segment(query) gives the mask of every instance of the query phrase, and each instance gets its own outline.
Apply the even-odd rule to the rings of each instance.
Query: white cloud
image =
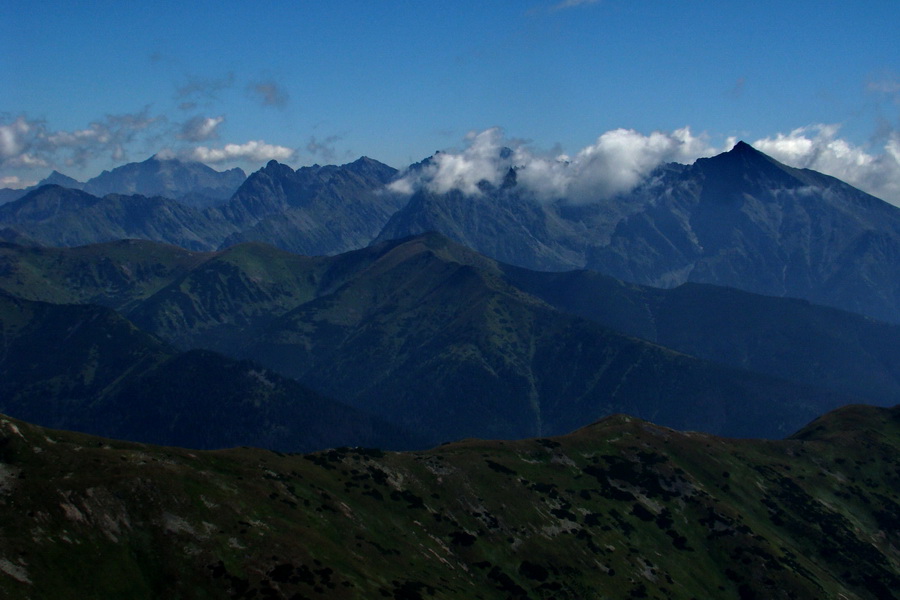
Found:
[[[580,151],[570,162],[572,170],[567,183],[567,195],[576,199],[585,199],[593,197],[608,197],[631,190],[656,167],[667,162],[689,163],[701,156],[709,156],[717,152],[702,137],[694,136],[686,126],[671,133],[656,131],[647,136],[630,129],[617,129],[602,134],[595,144]]]
[[[218,163],[234,161],[241,161],[264,162],[270,160],[276,160],[283,161],[292,159],[296,154],[295,150],[287,147],[267,144],[261,140],[256,141],[249,141],[243,144],[227,144],[222,148],[210,148],[202,146],[195,147],[187,152],[188,157],[194,160],[205,163]]]
[[[218,138],[217,127],[226,120],[224,116],[210,117],[195,116],[184,123],[181,128],[179,138],[192,142],[196,142],[205,141]]]
[[[686,127],[672,132],[654,132],[647,136],[631,129],[616,129],[602,134],[595,143],[570,156],[535,152],[522,141],[506,139],[501,128],[493,128],[467,136],[468,147],[459,152],[444,152],[434,155],[429,164],[420,170],[410,172],[391,186],[394,191],[409,193],[422,186],[439,194],[455,188],[467,194],[480,194],[479,185],[482,181],[495,186],[500,184],[511,168],[515,170],[518,183],[539,199],[567,198],[576,201],[597,200],[630,190],[657,166],[665,162],[689,162],[699,157],[712,155],[716,152],[703,137],[694,136]]]
[[[22,180],[19,176],[5,176],[0,178],[0,187],[5,188],[22,189],[36,185],[37,181]]]
[[[19,116],[11,123],[0,125],[0,161],[5,161],[16,157],[22,154],[27,145],[27,137],[33,126],[26,120],[24,116]]]
[[[237,144],[228,144],[218,148],[205,145],[193,146],[198,142],[218,137],[218,129],[225,120],[224,115],[211,117],[199,116],[182,123],[172,123],[164,117],[151,115],[148,108],[138,112],[106,116],[90,123],[85,127],[69,130],[51,130],[43,120],[29,119],[27,115],[13,117],[0,113],[0,176],[15,176],[28,178],[24,171],[37,168],[82,169],[117,166],[129,161],[136,155],[142,159],[155,152],[160,157],[180,157],[209,163],[236,162],[259,163],[273,159],[283,161],[297,158],[295,149],[265,143],[261,140]],[[95,173],[84,173],[85,178]]]
[[[155,125],[165,123],[165,118],[149,116],[148,109],[133,114],[106,115],[103,119],[92,122],[85,128],[68,131],[50,131],[43,120],[28,119],[24,114],[4,123],[0,115],[0,166],[5,168],[30,169],[64,165],[69,166],[83,166],[92,161],[105,156],[116,162],[127,160],[126,148]]]
[[[840,126],[819,124],[795,129],[787,134],[780,134],[758,140],[752,144],[757,149],[790,166],[811,169],[836,177],[869,193],[894,204],[900,205],[900,132],[894,131],[889,133],[881,153],[874,154],[837,136]]]

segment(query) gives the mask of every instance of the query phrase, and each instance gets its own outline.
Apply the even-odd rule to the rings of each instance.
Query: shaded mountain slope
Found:
[[[0,411],[41,424],[132,440],[200,448],[254,445],[291,451],[315,449],[349,443],[366,443],[394,447],[417,445],[416,437],[405,435],[396,428],[330,400],[256,364],[232,360],[212,352],[196,350],[180,354],[156,338],[140,330],[110,309],[91,305],[59,305],[24,300],[2,292],[0,298]]]
[[[134,305],[200,265],[209,258],[208,254],[196,253],[174,246],[139,240],[121,240],[109,243],[71,248],[27,247],[8,243],[0,244],[0,272],[5,290],[12,294],[26,299],[57,303],[101,304],[126,312]]]
[[[55,170],[53,170],[47,177],[40,181],[35,185],[20,189],[6,188],[0,189],[0,204],[14,201],[26,195],[27,193],[45,185],[57,185],[62,187],[83,190],[84,183],[78,181]]]
[[[44,186],[13,202],[0,206],[0,223],[16,230],[40,243],[53,246],[74,246],[130,238],[150,239],[177,245],[191,250],[208,250],[214,248],[217,241],[236,230],[214,211],[201,211],[170,199],[159,197],[109,195],[99,198],[82,191],[53,186]]]
[[[800,300],[758,295],[735,289],[703,284],[689,283],[667,290],[630,284],[590,271],[544,273],[506,266],[503,273],[518,288],[542,299],[559,310],[587,318],[626,334],[640,337],[693,356],[806,384],[819,385],[884,405],[900,400],[900,326]]]
[[[852,406],[824,416],[791,439],[774,442],[732,440],[678,432],[626,417],[611,417],[567,436],[510,442],[466,441],[425,452],[392,454],[348,448],[294,457],[248,449],[202,453],[119,442],[39,428],[10,418],[0,418],[1,588],[5,597],[152,598],[164,597],[373,598],[421,599],[436,598],[814,598],[883,599],[900,597],[900,527],[900,417],[897,410]]]
[[[440,194],[423,188],[416,191],[405,205],[393,215],[375,240],[384,241],[432,232],[438,232],[461,244],[496,260],[537,270],[559,271],[584,266],[587,252],[594,245],[607,243],[617,223],[650,199],[574,204],[562,200],[547,202],[537,201],[530,192],[516,184],[515,172],[511,170],[503,185],[494,186],[482,181],[479,194],[467,195],[456,189]],[[655,192],[655,188],[648,191],[648,196]]]
[[[672,426],[741,435],[775,435],[807,421],[821,406],[831,408],[850,400],[847,396],[709,363],[613,332],[592,322],[565,315],[506,283],[499,275],[441,257],[449,251],[445,238],[427,237],[373,247],[361,252],[379,257],[337,289],[300,306],[276,320],[239,352],[335,397],[429,434],[434,442],[466,436],[511,438],[561,433],[607,414],[622,412],[654,419]]]
[[[860,371],[851,369],[817,381],[815,369],[798,382],[784,381],[791,374],[757,374],[708,362],[617,333],[598,324],[562,313],[540,299],[541,289],[564,289],[548,279],[543,286],[515,279],[514,271],[434,234],[380,245],[333,257],[301,257],[260,245],[240,245],[218,253],[194,253],[143,242],[125,242],[70,250],[4,248],[0,285],[19,295],[30,289],[33,299],[102,303],[120,310],[137,325],[185,348],[205,346],[235,357],[254,359],[321,392],[410,429],[421,430],[431,444],[467,436],[511,438],[568,431],[609,413],[626,412],[678,427],[747,436],[782,436],[823,411],[856,399],[859,388],[828,390],[818,384],[852,380]],[[890,402],[893,371],[875,366],[868,370],[886,381],[880,402]],[[745,366],[756,368],[768,352],[786,352],[777,337]],[[634,297],[620,296],[638,312],[657,310],[641,293]],[[586,298],[608,299],[616,296],[587,289]],[[780,304],[756,312],[778,315]],[[752,340],[746,327],[734,334]],[[531,278],[566,276],[531,273]],[[75,280],[65,265],[77,266]]]

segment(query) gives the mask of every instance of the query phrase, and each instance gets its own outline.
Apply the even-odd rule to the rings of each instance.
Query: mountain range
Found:
[[[343,166],[311,166],[295,170],[274,161],[244,180],[229,199],[203,209],[160,196],[165,188],[159,177],[144,197],[123,194],[134,188],[118,184],[133,172],[150,173],[149,164],[183,163],[155,159],[122,167],[99,176],[120,194],[99,198],[45,185],[0,208],[0,240],[71,246],[125,238],[152,239],[196,250],[216,250],[244,241],[262,241],[292,252],[310,255],[332,255],[367,246],[371,243],[436,231],[487,256],[506,263],[542,271],[589,269],[634,283],[666,288],[689,282],[717,284],[771,296],[795,297],[892,322],[900,322],[900,210],[836,179],[810,170],[787,167],[740,141],[731,151],[687,165],[665,164],[633,189],[610,198],[540,200],[510,171],[501,186],[482,182],[476,195],[454,189],[440,194],[425,186],[406,197],[386,185],[407,174],[365,157]]]
[[[126,164],[101,174],[83,183],[54,170],[51,174],[34,186],[22,190],[0,189],[0,204],[18,199],[30,192],[46,185],[52,185],[84,191],[95,196],[102,197],[109,194],[153,196],[161,196],[200,208],[216,204],[228,199],[246,179],[246,175],[239,167],[222,172],[217,171],[201,163],[162,157],[155,155],[142,162]]]
[[[782,437],[827,410],[852,402],[894,403],[900,387],[896,326],[795,300],[764,297],[735,290],[693,284],[670,290],[645,288],[588,272],[540,273],[495,262],[435,233],[328,257],[304,257],[259,244],[242,244],[216,253],[198,253],[156,243],[132,240],[68,249],[0,245],[0,289],[22,300],[102,306],[114,309],[136,326],[186,351],[203,347],[240,360],[251,360],[402,431],[415,432],[425,446],[466,437],[511,438],[561,434],[614,412],[625,412],[671,426],[739,436]],[[38,357],[47,337],[31,335],[18,338]],[[32,399],[33,421],[58,426],[40,419],[39,399]],[[405,435],[392,445],[401,448],[414,436]],[[20,367],[6,358],[11,373]]]
[[[314,454],[290,455],[252,449],[205,452],[122,442],[42,428],[0,416],[0,592],[6,598],[389,598],[411,600],[434,598],[673,598],[837,598],[882,600],[900,597],[900,460],[900,412],[852,405],[823,417],[782,441],[731,440],[698,433],[683,433],[624,416],[613,416],[563,437],[504,442],[471,440],[416,453],[389,453],[363,448],[338,448]]]
[[[402,172],[364,157],[350,164],[293,168],[273,162],[250,176],[155,158],[109,171],[83,185],[58,173],[0,208],[0,462],[0,595],[12,598],[607,598],[894,598],[900,588],[900,406],[900,393],[900,210],[821,173],[790,168],[740,142],[732,151],[688,165],[663,164],[632,190],[610,197],[542,198],[513,167],[498,184],[480,181],[475,192],[436,191],[423,179],[436,165],[428,159]]]
[[[195,250],[212,250],[248,240],[263,240],[290,251],[314,255],[337,253],[366,246],[403,202],[402,196],[381,191],[396,173],[394,169],[365,157],[347,165],[302,167],[296,171],[273,161],[243,181],[230,199],[215,206],[198,207],[160,195],[128,195],[112,193],[99,197],[88,192],[57,185],[45,185],[27,193],[17,200],[0,206],[0,238],[9,241],[29,240],[35,243],[57,246],[72,246],[129,238],[147,239],[169,243]],[[152,160],[136,165],[127,165],[109,173],[104,181],[113,189],[129,186],[113,186],[128,178],[135,166],[142,167]],[[167,181],[153,179],[154,171],[146,176],[155,183],[146,189],[157,189]],[[178,161],[154,161],[160,164]]]
[[[469,196],[457,190],[437,194],[423,187],[412,196],[406,206],[394,215],[378,237],[382,240],[436,230],[475,250],[504,262],[539,270],[589,269],[632,282],[659,287],[672,287],[687,282],[710,283],[773,296],[796,297],[893,322],[900,322],[900,209],[829,176],[806,169],[791,169],[740,141],[731,151],[687,165],[668,164],[658,168],[633,190],[601,201],[539,200],[510,173],[501,186],[482,185],[479,194]]]

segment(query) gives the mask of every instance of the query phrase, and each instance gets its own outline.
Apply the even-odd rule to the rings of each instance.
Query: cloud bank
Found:
[[[689,162],[703,156],[710,156],[716,153],[703,136],[696,136],[687,127],[671,132],[656,132],[646,135],[630,129],[616,129],[602,134],[594,144],[582,149],[573,156],[535,152],[523,141],[506,139],[502,129],[494,128],[467,135],[467,148],[457,152],[440,152],[420,169],[413,169],[391,186],[394,191],[408,194],[423,187],[437,194],[456,189],[466,194],[480,194],[479,183],[484,182],[496,186],[501,184],[511,168],[515,171],[518,183],[540,200],[563,198],[581,202],[606,198],[632,189],[656,167],[665,162]]]

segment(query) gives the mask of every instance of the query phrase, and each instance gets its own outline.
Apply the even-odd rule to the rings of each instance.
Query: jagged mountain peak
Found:
[[[286,166],[274,159],[271,159],[262,170],[271,169],[273,169],[282,168]]]

